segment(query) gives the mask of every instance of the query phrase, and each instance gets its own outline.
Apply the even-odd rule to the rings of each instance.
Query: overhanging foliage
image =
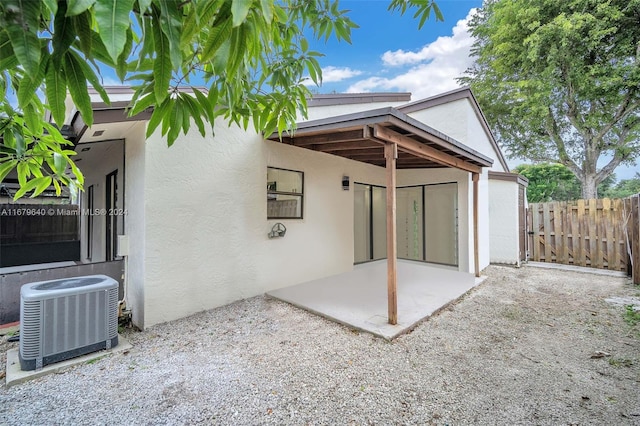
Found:
[[[194,123],[202,135],[218,116],[247,128],[251,122],[255,130],[268,134],[294,127],[298,111],[305,114],[310,91],[304,84],[306,74],[318,85],[321,81],[320,53],[309,49],[309,37],[350,41],[351,30],[356,26],[334,0],[184,0],[2,0],[0,9],[0,182],[15,168],[21,187],[15,198],[31,192],[34,196],[53,184],[59,192],[61,185],[83,185],[83,176],[72,161],[73,152],[59,131],[65,120],[65,99],[68,92],[87,125],[92,125],[92,109],[88,86],[93,86],[107,105],[110,100],[102,85],[101,70],[112,69],[122,81],[132,83],[135,91],[130,107],[131,115],[153,106],[147,136],[159,129],[170,145]],[[412,7],[421,27],[433,10],[437,19],[443,19],[433,0],[391,0],[388,9],[402,13]],[[178,88],[190,84],[196,74],[205,81],[206,90],[193,88],[194,97],[183,93]],[[46,110],[50,112],[55,126],[44,120]],[[64,174],[69,166],[72,173],[70,177]]]

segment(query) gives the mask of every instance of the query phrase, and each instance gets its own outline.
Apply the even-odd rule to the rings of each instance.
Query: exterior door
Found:
[[[374,260],[386,258],[386,188],[372,185],[354,183],[354,263],[359,263]]]
[[[118,171],[116,170],[106,175],[106,184],[105,188],[106,196],[105,204],[106,214],[106,241],[105,260],[110,261],[114,260],[116,256],[116,247],[118,231],[117,226],[117,215],[113,214],[117,206],[117,177]]]
[[[526,245],[527,241],[526,218],[525,193],[525,187],[522,185],[518,185],[518,224],[519,246],[519,260],[523,261],[527,261],[527,249]]]

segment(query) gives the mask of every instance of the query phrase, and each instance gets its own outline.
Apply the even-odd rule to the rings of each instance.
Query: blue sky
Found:
[[[409,10],[403,17],[397,12],[391,13],[387,9],[390,0],[341,0],[341,9],[350,9],[349,17],[361,27],[352,31],[352,44],[330,40],[326,44],[323,40],[312,43],[312,48],[325,54],[319,60],[323,70],[323,83],[321,87],[310,86],[313,92],[320,93],[345,92],[381,92],[398,91],[411,92],[413,101],[460,87],[455,79],[463,75],[465,71],[473,62],[469,52],[473,42],[467,30],[467,23],[477,8],[481,8],[482,0],[437,0],[444,17],[444,22],[436,22],[434,16],[418,31],[418,20],[413,19],[413,13]],[[639,169],[638,164],[630,166],[619,166],[615,172],[618,180],[632,178]],[[519,159],[508,160],[509,167],[527,162]],[[609,159],[601,157],[600,168]]]
[[[419,99],[458,87],[455,78],[462,75],[471,62],[469,51],[472,41],[466,30],[466,21],[474,9],[481,6],[481,0],[439,0],[438,4],[444,16],[444,22],[436,22],[434,15],[419,31],[417,19],[413,19],[413,12],[409,11],[402,16],[397,12],[388,11],[389,0],[368,1],[362,0],[342,0],[341,9],[350,9],[349,17],[361,27],[352,31],[352,44],[332,40],[315,42],[312,47],[326,55],[320,59],[324,79],[322,87],[311,87],[319,93],[344,92],[407,91],[413,93],[413,99]]]
[[[340,0],[340,8],[350,10],[349,16],[360,28],[352,30],[352,43],[338,42],[333,38],[328,41],[311,41],[310,48],[325,54],[319,60],[323,70],[323,83],[321,87],[309,86],[314,93],[351,92],[390,92],[394,91],[411,92],[413,101],[460,87],[456,81],[473,62],[469,52],[473,41],[467,30],[467,23],[477,8],[481,8],[482,0],[437,0],[444,17],[444,22],[437,22],[433,15],[420,30],[411,10],[401,16],[399,12],[391,12],[387,10],[390,0]],[[616,169],[617,180],[631,178],[639,169],[638,164],[631,166],[621,166]],[[527,161],[507,159],[509,166],[513,167]],[[114,84],[107,78],[105,84]],[[600,168],[607,159],[602,159]]]

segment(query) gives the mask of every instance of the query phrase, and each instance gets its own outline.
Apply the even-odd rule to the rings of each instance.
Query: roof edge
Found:
[[[394,120],[398,120],[435,137],[455,148],[460,149],[480,163],[484,163],[483,167],[489,167],[494,163],[492,159],[447,135],[413,118],[393,107],[387,106],[381,108],[322,118],[321,119],[299,122],[293,132],[285,131],[285,134],[292,135],[299,131],[310,130],[337,124],[346,124],[350,123],[354,125],[371,124],[381,121],[391,122]],[[265,139],[275,140],[279,138],[278,132],[275,132],[270,135],[264,135]]]
[[[529,181],[526,177],[520,174],[516,173],[505,172],[491,171],[491,169],[488,173],[489,180],[498,180],[515,182],[528,188]]]
[[[347,93],[319,94],[313,95],[308,101],[308,107],[329,106],[354,104],[386,102],[406,102],[411,100],[411,92],[367,92],[365,93]]]
[[[113,86],[103,86],[103,88],[108,95],[124,94],[128,94],[133,95],[135,91],[132,86],[126,86],[124,85],[120,86],[117,85]],[[193,93],[193,90],[196,89],[204,93],[208,93],[208,89],[203,86],[179,86],[178,91],[185,93]],[[93,87],[88,85],[88,93],[91,95],[97,95],[100,93]]]
[[[451,102],[463,99],[468,99],[485,133],[488,137],[490,142],[498,156],[498,160],[507,173],[510,169],[506,161],[504,154],[498,145],[485,117],[474,94],[469,86],[464,86],[450,91],[419,100],[397,107],[398,110],[404,113],[409,113],[426,109]]]

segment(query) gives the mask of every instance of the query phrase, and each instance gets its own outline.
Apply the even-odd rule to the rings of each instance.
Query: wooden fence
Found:
[[[80,213],[78,205],[42,204],[0,204],[0,267],[6,267],[40,263],[80,260],[80,237],[79,233]]]
[[[626,231],[634,227],[629,222],[630,210],[633,203],[632,199],[602,199],[580,200],[565,202],[533,203],[529,205],[528,218],[530,260],[535,261],[581,266],[629,272],[630,259],[627,247],[627,235],[631,243],[633,236]],[[637,196],[636,201],[636,230],[637,228]]]
[[[640,193],[624,200],[624,218],[626,222],[628,245],[630,252],[630,263],[629,271],[634,284],[640,285]]]
[[[79,239],[79,230],[80,214],[78,205],[44,204],[0,204],[0,244],[64,241]]]

